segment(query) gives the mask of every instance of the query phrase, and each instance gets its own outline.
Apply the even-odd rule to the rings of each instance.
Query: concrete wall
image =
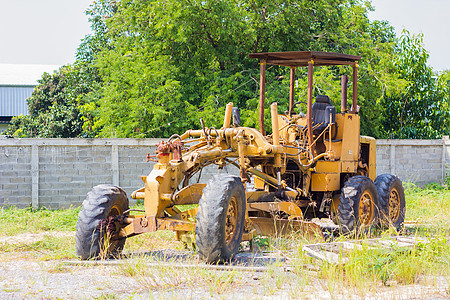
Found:
[[[450,140],[446,137],[441,140],[377,140],[377,174],[389,173],[398,175],[403,181],[416,183],[420,185],[432,182],[443,182],[446,176],[446,172],[450,171]]]
[[[104,183],[121,185],[129,195],[135,189],[143,185],[139,176],[148,174],[152,167],[152,163],[146,163],[146,153],[154,153],[156,140],[142,139],[0,139],[0,205],[15,205],[19,207],[34,206],[42,206],[54,208],[77,206],[81,204],[87,193],[93,186]]]
[[[154,163],[146,163],[146,153],[154,153],[155,146],[160,139],[12,139],[0,138],[0,206],[14,205],[20,207],[32,206],[34,207],[43,206],[51,208],[65,208],[71,205],[79,206],[90,189],[97,184],[105,183],[119,185],[130,195],[132,191],[144,185],[139,175],[147,175],[151,170]],[[390,173],[397,174],[402,180],[422,184],[430,182],[442,182],[445,177],[446,171],[450,169],[450,140],[448,138],[441,140],[377,140],[377,174]],[[218,172],[216,168],[210,167],[203,172],[201,182],[205,182],[212,173]],[[238,174],[237,170],[232,166],[223,172]]]

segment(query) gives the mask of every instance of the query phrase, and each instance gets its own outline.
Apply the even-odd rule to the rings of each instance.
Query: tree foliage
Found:
[[[71,133],[77,136],[124,137],[161,137],[199,127],[199,118],[203,118],[208,126],[220,127],[225,104],[231,101],[240,108],[243,126],[256,126],[259,83],[259,61],[248,59],[248,53],[257,52],[310,50],[338,52],[363,56],[359,66],[358,101],[361,107],[361,133],[380,138],[385,137],[430,138],[449,133],[449,73],[442,73],[437,79],[426,63],[428,56],[419,38],[406,33],[398,40],[393,29],[387,22],[370,21],[367,15],[371,8],[370,1],[358,0],[221,0],[211,1],[189,0],[139,0],[125,1],[99,0],[87,10],[94,33],[84,38],[77,52],[77,59],[70,72],[71,81],[60,95],[66,100],[64,106],[55,100],[43,99],[37,106],[49,107],[49,101],[69,115],[68,110],[74,111],[77,122],[65,124],[74,128]],[[280,111],[288,109],[289,69],[280,67],[268,67],[266,103],[279,102]],[[352,73],[349,67],[315,68],[315,94],[328,94],[338,108],[340,98],[340,75]],[[61,136],[46,124],[27,131],[17,120],[15,125],[17,135],[26,132],[44,137],[46,129],[52,136]],[[297,100],[306,100],[306,70],[298,69]],[[270,115],[267,105],[266,109],[267,123]],[[39,114],[28,121],[41,118]]]
[[[80,135],[82,125],[77,104],[75,91],[77,86],[72,66],[64,66],[58,70],[55,74],[44,73],[43,77],[39,80],[39,84],[34,90],[31,97],[27,99],[29,111],[29,115],[23,115],[13,118],[12,124],[5,133],[20,137],[76,137]]]
[[[394,64],[397,74],[406,81],[406,85],[403,89],[389,95],[383,99],[383,105],[386,111],[383,124],[386,132],[391,138],[437,138],[444,134],[448,134],[450,129],[449,124],[450,113],[449,106],[448,72],[441,75],[435,75],[432,70],[426,63],[429,56],[423,46],[423,35],[411,36],[408,32],[404,32],[396,49],[396,58]]]

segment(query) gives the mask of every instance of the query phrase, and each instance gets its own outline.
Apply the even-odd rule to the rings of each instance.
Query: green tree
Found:
[[[225,104],[231,101],[240,108],[243,126],[258,126],[257,110],[259,95],[259,61],[248,59],[248,53],[259,52],[310,50],[338,52],[362,56],[358,71],[358,102],[361,107],[361,133],[376,137],[433,138],[449,132],[449,72],[444,72],[436,77],[426,63],[428,55],[417,37],[405,35],[398,39],[388,22],[370,21],[367,13],[372,9],[370,1],[360,0],[224,0],[210,1],[188,0],[139,0],[127,1],[101,0],[94,3],[86,10],[94,33],[85,37],[77,50],[75,63],[54,75],[62,82],[51,85],[43,79],[41,96],[34,95],[29,108],[37,113],[32,116],[16,118],[10,131],[18,136],[139,137],[163,137],[192,128],[198,128],[201,117],[208,126],[221,126]],[[266,108],[266,128],[270,129],[269,103],[278,101],[281,112],[288,109],[289,69],[270,66],[267,73]],[[315,67],[315,94],[327,93],[339,110],[340,76],[351,73],[350,67]],[[297,100],[306,100],[306,69],[297,69]],[[349,99],[353,91],[349,85]]]
[[[39,81],[39,85],[34,90],[31,97],[27,99],[29,111],[29,115],[23,115],[13,118],[12,124],[5,133],[19,137],[75,137],[79,136],[82,130],[82,125],[75,94],[71,88],[76,80],[74,77],[73,67],[69,66],[64,66],[52,75],[45,73]]]
[[[240,108],[245,126],[255,126],[257,122],[256,110],[258,101],[258,61],[247,59],[250,52],[306,50],[338,51],[352,54],[367,53],[367,61],[382,60],[384,65],[376,68],[369,63],[362,62],[362,77],[361,102],[370,104],[367,113],[372,112],[382,94],[380,80],[385,78],[382,68],[392,60],[387,53],[393,49],[394,40],[392,28],[386,24],[378,23],[372,25],[366,16],[370,7],[366,2],[329,0],[315,1],[236,1],[232,0],[212,1],[137,1],[130,2],[119,2],[116,14],[106,21],[111,48],[101,51],[96,64],[104,81],[96,124],[103,136],[165,136],[199,125],[198,120],[201,116],[209,126],[219,126],[225,103],[231,101]],[[287,109],[288,97],[287,72],[286,68],[272,67],[268,73],[267,102],[278,101],[282,109]],[[340,74],[346,72],[345,68],[333,69],[331,77],[319,71],[317,82],[339,87]],[[375,125],[367,125],[367,130],[381,127],[379,116]],[[300,81],[305,77],[303,71],[299,70]],[[375,80],[377,73],[382,73],[381,79]],[[318,94],[321,90],[320,83],[315,89]]]
[[[44,73],[31,97],[27,99],[30,115],[13,118],[12,123],[6,133],[14,136],[23,137],[94,137],[96,133],[93,123],[98,108],[97,103],[102,85],[102,80],[95,65],[97,52],[108,48],[108,41],[106,37],[107,28],[104,20],[114,13],[116,8],[114,1],[100,0],[93,3],[86,12],[89,17],[93,33],[86,36],[82,41],[76,52],[76,60],[74,64],[64,66],[53,75]]]
[[[429,139],[438,138],[445,134],[449,134],[449,120],[450,116],[449,105],[448,72],[436,77],[431,68],[426,64],[429,56],[423,45],[423,35],[411,35],[406,31],[404,31],[396,49],[396,58],[394,61],[394,65],[399,76],[407,82],[405,88],[385,97],[382,104],[385,108],[385,114],[384,127],[390,138],[422,138]]]

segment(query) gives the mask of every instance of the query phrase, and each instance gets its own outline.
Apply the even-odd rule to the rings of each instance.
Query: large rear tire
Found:
[[[239,177],[228,175],[215,175],[208,183],[199,202],[199,209],[197,214],[196,233],[196,246],[200,257],[208,263],[215,263],[228,261],[238,252],[244,228],[246,203],[245,205],[245,193],[244,188]]]
[[[391,174],[383,174],[378,176],[375,180],[375,184],[379,195],[380,213],[381,222],[383,226],[392,226],[396,228],[396,229],[400,229],[404,222],[406,210],[405,205],[405,197],[404,190],[402,185],[402,181],[396,176]]]
[[[363,233],[367,233],[378,220],[379,210],[378,195],[376,187],[371,179],[365,176],[355,176],[346,181],[341,191],[340,199],[338,207],[338,219],[341,231],[344,233],[353,233],[357,235]]]
[[[110,185],[97,185],[88,193],[87,197],[83,202],[76,227],[76,253],[83,260],[101,258],[109,258],[118,256],[123,249],[125,242],[125,238],[117,239],[118,230],[114,218],[120,215],[129,208],[129,202],[125,192],[121,188]]]

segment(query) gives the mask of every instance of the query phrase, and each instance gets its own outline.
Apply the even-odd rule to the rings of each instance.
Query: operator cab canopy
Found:
[[[344,65],[354,65],[356,61],[362,60],[360,56],[328,52],[312,51],[290,51],[286,52],[277,52],[255,53],[249,54],[249,58],[256,58],[266,62],[268,64],[290,67],[307,67],[309,62],[312,61],[314,66]]]
[[[353,69],[353,104],[350,113],[358,114],[357,105],[357,61],[361,60],[360,56],[345,54],[328,52],[310,51],[289,51],[287,52],[273,52],[253,53],[249,54],[249,58],[254,58],[259,59],[261,64],[260,81],[259,121],[259,126],[261,134],[265,135],[264,116],[265,88],[265,78],[266,64],[276,65],[290,67],[291,71],[290,76],[289,116],[291,116],[294,99],[294,92],[295,70],[298,67],[308,67],[308,86],[307,109],[307,128],[312,128],[313,121],[312,112],[313,78],[313,66],[320,66],[343,65],[352,65]],[[345,102],[341,101],[341,111],[346,113],[347,109],[346,89],[345,92]],[[308,143],[312,143],[313,139],[313,131],[308,129]],[[311,144],[313,151],[314,145]]]

